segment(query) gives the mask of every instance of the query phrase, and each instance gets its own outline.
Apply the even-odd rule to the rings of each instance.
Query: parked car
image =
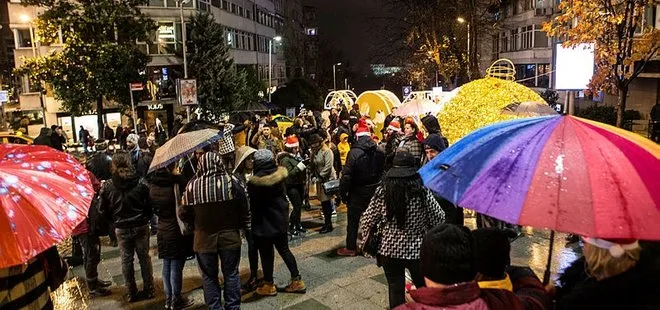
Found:
[[[24,135],[18,134],[4,133],[0,133],[0,143],[5,144],[9,143],[18,144],[33,144],[33,142],[34,138]]]

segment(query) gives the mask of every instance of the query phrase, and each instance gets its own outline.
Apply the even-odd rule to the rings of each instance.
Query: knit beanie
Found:
[[[474,245],[473,238],[470,231],[466,227],[449,224],[442,224],[428,231],[423,240],[420,255],[420,270],[423,276],[432,281],[440,284],[449,285],[473,281],[476,275]]]
[[[126,140],[128,142],[126,143],[131,143],[135,145],[138,145],[139,137],[137,134],[129,134]]]
[[[478,272],[486,276],[497,279],[504,279],[506,267],[510,265],[510,243],[509,238],[504,231],[496,228],[480,228],[472,232],[475,242],[476,264],[476,268]]]
[[[266,172],[266,173],[276,167],[274,158],[274,154],[270,150],[266,149],[258,149],[254,154],[254,171],[256,175],[260,175],[260,172]]]

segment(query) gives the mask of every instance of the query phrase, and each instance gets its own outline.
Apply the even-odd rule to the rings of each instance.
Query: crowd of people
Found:
[[[154,298],[154,278],[149,246],[149,235],[156,233],[158,258],[163,260],[162,276],[167,309],[184,309],[193,303],[182,294],[183,271],[186,260],[196,257],[203,282],[204,300],[209,309],[240,309],[241,295],[249,291],[265,297],[284,293],[306,293],[306,287],[295,256],[288,246],[291,239],[308,233],[301,219],[302,210],[310,208],[313,192],[320,205],[324,225],[317,232],[323,234],[333,232],[333,214],[339,204],[346,203],[347,221],[345,246],[337,250],[339,256],[373,255],[384,271],[388,286],[390,308],[407,309],[590,309],[660,309],[658,285],[645,285],[660,273],[658,250],[634,240],[605,240],[584,238],[584,257],[572,264],[560,277],[556,287],[543,285],[530,268],[511,266],[510,243],[517,233],[514,229],[487,227],[471,231],[464,226],[463,210],[425,187],[417,171],[449,146],[437,119],[430,114],[422,118],[387,116],[378,137],[375,124],[356,107],[339,107],[322,113],[303,111],[284,132],[269,116],[251,118],[242,122],[219,124],[225,135],[219,142],[195,151],[194,155],[149,173],[149,166],[158,145],[177,134],[178,129],[167,134],[162,124],[148,131],[139,120],[134,133],[127,126],[113,136],[121,147],[112,152],[104,140],[95,141],[96,152],[87,158],[86,165],[96,181],[97,194],[87,220],[73,233],[82,243],[87,284],[93,296],[106,296],[110,282],[99,279],[97,269],[100,259],[100,236],[108,235],[121,251],[122,270],[129,302]],[[275,250],[283,260],[290,274],[289,284],[283,288],[275,287],[274,268]],[[248,281],[242,285],[238,274],[242,241],[247,242],[250,274]],[[143,282],[142,291],[135,285],[134,255],[138,257]],[[373,254],[365,251],[374,235],[378,236]],[[49,141],[58,140],[56,127]],[[263,277],[258,279],[260,259]],[[219,285],[219,272],[225,281]],[[406,269],[411,278],[407,284]]]

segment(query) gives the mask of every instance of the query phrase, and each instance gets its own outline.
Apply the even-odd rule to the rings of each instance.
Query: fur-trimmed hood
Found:
[[[272,186],[279,183],[284,181],[288,176],[288,172],[286,168],[282,167],[278,167],[276,170],[269,174],[262,176],[253,175],[248,182],[256,186],[260,186],[264,187],[268,186]]]

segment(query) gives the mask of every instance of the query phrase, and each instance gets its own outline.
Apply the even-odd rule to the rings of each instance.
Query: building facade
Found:
[[[274,87],[286,81],[286,64],[282,42],[273,39],[282,34],[284,19],[282,15],[282,0],[190,0],[183,4],[184,20],[200,11],[210,12],[218,23],[225,28],[226,43],[237,66],[253,68],[259,78],[265,81],[269,79],[269,58],[272,58],[272,78],[270,84]],[[174,112],[179,109],[177,102],[175,80],[183,77],[183,60],[175,55],[175,51],[183,49],[180,0],[149,0],[147,4],[141,8],[142,12],[151,17],[157,24],[157,30],[150,34],[151,38],[150,42],[138,42],[141,49],[152,57],[146,71],[147,79],[146,89],[138,99],[137,116],[145,120],[147,126],[155,124],[155,118],[160,117],[164,124],[171,124],[174,118]],[[44,94],[36,93],[25,78],[19,78],[14,84],[19,104],[5,109],[10,117],[9,123],[15,123],[27,117],[32,125],[29,131],[29,135],[36,135],[45,122],[49,126],[55,124],[62,125],[70,137],[74,137],[79,126],[83,125],[92,133],[97,132],[96,115],[73,117],[62,110],[61,105],[49,90]],[[20,0],[10,0],[8,4],[8,25],[11,30],[15,66],[22,66],[23,59],[46,54],[62,45],[56,43],[46,47],[39,42],[32,42],[31,29],[33,20],[42,12],[42,8],[21,5]],[[118,107],[109,102],[104,108],[110,109],[103,118],[113,127],[126,122],[128,117],[121,115]],[[268,52],[272,41],[272,55]]]

